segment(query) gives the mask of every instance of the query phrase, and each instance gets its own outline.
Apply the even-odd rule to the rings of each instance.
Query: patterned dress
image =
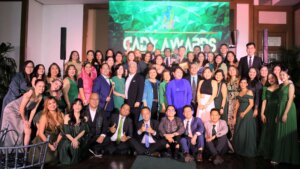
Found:
[[[239,88],[238,79],[231,82],[230,81],[227,85],[228,93],[228,121],[229,129],[231,133],[232,137],[234,133],[234,127],[233,122],[234,112],[236,104],[236,97],[238,96],[239,92]]]

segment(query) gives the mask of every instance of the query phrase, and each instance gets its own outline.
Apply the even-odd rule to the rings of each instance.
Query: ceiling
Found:
[[[44,5],[57,5],[74,4],[101,4],[108,3],[109,0],[35,0],[38,2]]]
[[[35,0],[38,2],[44,5],[56,5],[73,4],[101,4],[108,3],[109,0]],[[283,6],[292,6],[298,4],[296,3],[300,3],[300,0],[259,0],[259,4],[262,5],[266,5]]]

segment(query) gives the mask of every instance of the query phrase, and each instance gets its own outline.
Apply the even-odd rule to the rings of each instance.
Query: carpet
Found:
[[[146,156],[137,156],[131,168],[132,169],[196,169],[196,163],[194,162],[185,163],[183,162],[168,158],[158,158]]]

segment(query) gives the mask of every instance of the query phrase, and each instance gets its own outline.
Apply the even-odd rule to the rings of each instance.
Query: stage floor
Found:
[[[275,169],[273,168],[280,169],[299,169],[300,166],[293,166],[285,164],[281,164],[274,166],[270,164],[270,162],[259,157],[255,158],[247,158],[236,155],[227,154],[229,155],[225,155],[224,160],[225,160],[223,164],[216,166],[214,165],[206,159],[201,163],[197,163],[196,168],[199,169],[214,169],[218,168],[223,169]],[[110,155],[106,155],[101,158],[97,158],[95,157],[85,160],[80,163],[75,165],[66,166],[44,167],[47,169],[130,169],[134,162],[136,157],[127,155],[123,156],[117,155],[112,156]],[[176,169],[175,167],[171,169]],[[142,169],[145,167],[141,168]]]

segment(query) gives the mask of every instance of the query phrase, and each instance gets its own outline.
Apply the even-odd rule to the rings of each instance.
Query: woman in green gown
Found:
[[[247,89],[248,83],[247,81],[244,77],[240,82],[240,87],[241,91],[237,97],[236,109],[234,117],[236,121],[235,130],[233,138],[234,148],[236,153],[243,156],[250,157],[254,157],[256,154],[256,120],[253,116],[253,109],[252,109],[254,105],[253,93],[251,90]]]
[[[86,124],[86,119],[83,114],[83,103],[81,99],[75,99],[71,106],[71,110],[70,113],[65,115],[64,120],[64,126],[63,128],[64,136],[59,147],[59,160],[61,164],[66,165],[75,164],[77,163],[83,158],[82,155],[85,154],[85,150],[87,150],[86,144],[87,142],[87,135],[89,131],[89,128],[87,122]]]
[[[215,72],[215,73],[214,77],[218,84],[218,88],[217,95],[214,100],[215,104],[215,108],[220,109],[221,119],[226,121],[227,123],[228,121],[228,107],[227,92],[228,94],[226,83],[224,82],[225,76],[223,70],[219,69]]]
[[[77,80],[77,70],[75,66],[74,65],[70,65],[66,68],[65,77],[63,81],[63,93],[64,99],[66,103],[68,111],[71,109],[71,104],[77,97],[78,99],[78,93],[79,93],[78,89]]]
[[[63,115],[64,114],[59,111],[57,102],[55,98],[56,97],[50,96],[45,101],[44,105],[44,109],[41,116],[39,120],[38,131],[37,135],[32,142],[33,144],[46,141],[48,136],[50,136],[50,141],[48,145],[48,148],[45,161],[45,164],[50,165],[56,165],[58,162],[58,153],[57,148],[62,138],[61,131],[62,131],[63,123]],[[39,158],[41,149],[35,149],[34,161],[38,161],[40,157]],[[32,157],[28,157],[30,162],[33,156]],[[33,149],[29,150],[33,152]],[[32,154],[34,153],[29,153]]]
[[[125,79],[123,78],[124,72],[124,68],[122,64],[117,64],[115,68],[115,76],[112,77],[112,80],[114,84],[113,98],[114,102],[114,107],[116,112],[119,112],[120,108],[124,103],[125,95]]]
[[[297,118],[296,109],[295,105],[293,101],[295,92],[295,88],[293,83],[289,80],[289,76],[287,71],[282,70],[280,73],[280,77],[283,83],[280,85],[279,94],[278,92],[279,97],[279,101],[278,114],[276,117],[276,128],[274,146],[274,152],[270,162],[273,164],[283,163],[296,164],[300,164],[299,151],[299,145],[297,135]]]
[[[271,159],[273,153],[274,132],[276,127],[275,122],[275,118],[277,114],[278,106],[278,88],[279,88],[277,76],[275,74],[271,73],[267,76],[266,86],[263,87],[262,100],[261,116],[262,126],[262,130],[259,147],[258,148],[258,155],[262,156],[266,159]]]
[[[166,89],[167,85],[171,79],[171,74],[169,70],[165,69],[162,74],[162,80],[164,80],[160,83],[159,88],[159,105],[160,103],[159,109],[160,107],[159,114],[159,120],[163,117],[165,116],[166,109],[168,105],[166,95]]]

